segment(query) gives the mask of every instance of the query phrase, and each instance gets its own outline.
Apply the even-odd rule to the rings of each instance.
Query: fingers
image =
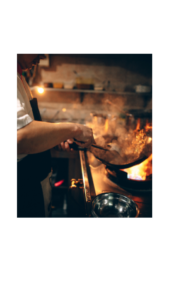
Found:
[[[64,142],[60,143],[62,144],[57,145],[57,149],[60,151],[64,151],[71,152],[75,150],[72,148],[70,148],[68,141]],[[91,138],[90,140],[89,140],[86,142],[81,142],[83,143],[75,141],[76,144],[82,148],[89,148],[91,145],[93,141]],[[72,143],[71,141],[70,145]]]
[[[65,151],[65,143],[64,142],[60,142],[62,143],[60,144],[63,151],[64,149]]]
[[[70,144],[71,144],[75,141],[73,139],[69,139],[66,141]]]
[[[70,150],[70,148],[68,142],[62,142],[61,145],[63,151],[65,151],[69,152]]]
[[[72,139],[68,139],[67,141],[68,145],[71,144],[75,143],[74,142],[74,140]],[[71,149],[69,145],[69,151],[73,152],[74,150],[72,147]]]
[[[67,142],[65,142],[65,149],[68,153],[70,150],[69,143]]]
[[[69,147],[69,143],[67,141],[65,142],[60,142],[62,143],[58,145],[59,150],[61,150],[69,152],[71,151],[71,152],[74,150]]]

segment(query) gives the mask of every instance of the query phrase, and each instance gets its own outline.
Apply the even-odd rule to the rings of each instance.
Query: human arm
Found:
[[[28,126],[23,127],[17,131],[17,154],[32,154],[42,152],[52,148],[55,146],[60,144],[68,139],[76,139],[80,141],[84,142],[84,147],[89,147],[93,141],[93,134],[91,129],[86,126],[80,124],[72,123],[51,123],[45,122],[33,121],[27,125]]]

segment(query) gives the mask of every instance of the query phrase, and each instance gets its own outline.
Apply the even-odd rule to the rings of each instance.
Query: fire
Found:
[[[146,177],[152,174],[152,153],[145,161],[140,164],[133,167],[129,168],[125,170],[122,170],[126,172],[127,172],[128,176],[128,178],[138,180],[146,180]]]
[[[128,163],[136,160],[144,156],[148,158],[145,161],[138,165],[124,170],[123,171],[127,173],[128,178],[139,180],[146,180],[146,177],[152,174],[152,123],[148,118],[145,125],[143,120],[139,118],[134,129],[133,126],[134,122],[131,127],[132,128],[126,129],[124,124],[118,123],[118,118],[107,118],[103,124],[103,122],[99,123],[98,120],[98,116],[94,116],[92,122],[86,124],[93,129],[94,138],[96,139],[99,146],[106,147],[108,142],[112,149],[116,149],[124,160]],[[110,138],[109,143],[104,136],[104,135]]]
[[[152,130],[152,125],[146,121],[146,125],[143,130],[142,128],[140,131],[140,119],[138,119],[137,124],[135,131],[134,130],[135,135],[130,146],[129,145],[128,152],[130,149],[132,153],[133,149],[134,149],[134,155],[135,153],[139,155],[142,153],[143,149],[147,156],[150,155],[145,161],[140,164],[133,167],[127,169],[122,171],[124,171],[128,173],[127,177],[131,179],[140,180],[146,180],[146,177],[152,174],[152,153],[150,156],[151,145],[152,141],[152,137],[147,137],[147,132]]]
[[[108,129],[108,119],[106,119],[105,124],[105,133],[107,133]]]
[[[137,125],[135,131],[139,131],[140,129],[140,117],[137,122]]]
[[[153,129],[152,128],[152,127],[150,123],[146,122],[145,130],[146,132]]]
[[[146,123],[145,127],[142,129],[140,129],[140,119],[138,119],[136,129],[133,131],[132,138],[133,136],[132,140],[128,145],[126,149],[126,154],[134,153],[132,154],[139,156],[144,150],[144,154],[146,150],[146,155],[147,157],[151,154],[150,149],[151,149],[152,137],[148,136],[150,133],[151,135],[152,128],[152,124],[151,124],[147,122]],[[147,133],[148,131],[148,134]]]

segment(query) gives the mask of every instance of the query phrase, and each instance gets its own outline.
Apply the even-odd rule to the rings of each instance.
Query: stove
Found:
[[[139,188],[134,188],[130,188],[130,185],[124,187],[122,183],[119,186],[119,181],[113,172],[113,171],[109,172],[109,171],[104,164],[101,164],[96,167],[92,167],[92,166],[88,164],[88,153],[83,151],[79,151],[82,175],[83,180],[84,192],[84,198],[86,210],[86,216],[91,217],[91,204],[93,199],[98,195],[102,193],[108,192],[112,192],[124,195],[135,201],[140,211],[138,218],[139,217],[152,217],[152,181],[148,180],[144,182],[136,182],[136,186],[139,185]]]
[[[106,167],[105,172],[104,172],[106,175],[110,180],[111,181],[117,184],[122,188],[132,193],[138,192],[142,194],[147,192],[151,192],[152,190],[152,174],[151,176],[147,176],[145,180],[132,179],[128,178],[128,173],[122,170],[114,170],[110,168]],[[139,177],[138,175],[137,177]],[[127,172],[127,169],[126,170]]]

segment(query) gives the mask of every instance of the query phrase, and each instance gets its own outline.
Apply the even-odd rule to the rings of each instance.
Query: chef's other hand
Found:
[[[69,147],[69,144],[72,144],[74,142],[73,139],[68,139],[67,141],[60,143],[62,144],[57,145],[58,150],[61,150],[69,152],[72,151],[70,152],[75,151],[73,149]]]
[[[87,148],[91,146],[94,142],[93,132],[91,128],[87,127],[88,126],[78,124],[78,125],[80,129],[81,133],[80,133],[77,135],[76,135],[74,140],[76,144],[84,148]]]

